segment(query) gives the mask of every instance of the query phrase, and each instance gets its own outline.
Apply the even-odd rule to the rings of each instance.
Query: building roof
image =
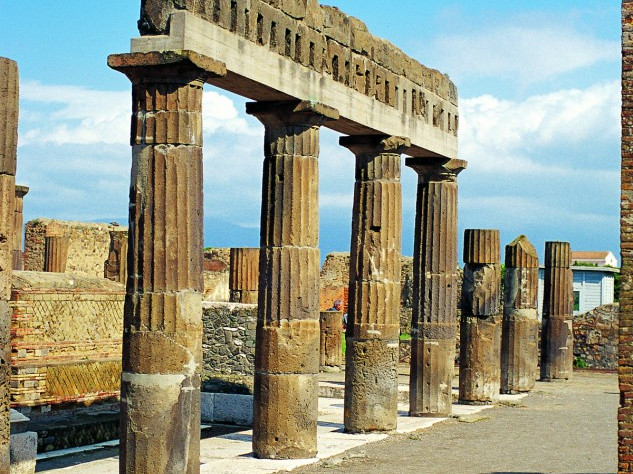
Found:
[[[607,257],[612,252],[606,251],[572,251],[572,260],[585,259],[603,259]]]

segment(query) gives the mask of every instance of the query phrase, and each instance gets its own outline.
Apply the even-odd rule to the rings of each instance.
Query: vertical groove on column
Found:
[[[571,248],[568,242],[546,242],[545,259],[543,311],[543,324],[541,350],[541,380],[566,379],[571,378],[573,370],[573,276],[571,268]]]
[[[538,293],[538,257],[535,249],[525,236],[520,236],[506,247],[505,263],[506,267],[504,290],[504,312],[502,334],[501,363],[501,393],[516,393],[530,391],[534,386],[537,373],[538,347],[538,320],[537,315]]]
[[[394,429],[396,425],[398,396],[397,377],[400,290],[401,220],[402,198],[400,180],[401,161],[400,154],[409,142],[399,137],[352,136],[341,138],[340,143],[350,149],[356,156],[354,203],[352,226],[348,321],[346,337],[346,380],[344,410],[344,429],[349,432],[362,432]]]
[[[263,178],[261,232],[259,263],[259,299],[256,346],[254,402],[253,451],[258,458],[305,458],[315,456],[317,451],[318,379],[320,338],[319,315],[319,283],[320,255],[318,247],[318,156],[319,126],[328,119],[338,118],[338,113],[319,104],[303,102],[247,103],[247,112],[257,117],[266,127],[264,150],[265,154]]]
[[[462,289],[462,317],[460,325],[460,352],[459,399],[461,403],[480,404],[494,403],[498,399],[500,386],[501,315],[499,315],[500,269],[499,231],[487,229],[466,229],[464,241],[464,279]]]

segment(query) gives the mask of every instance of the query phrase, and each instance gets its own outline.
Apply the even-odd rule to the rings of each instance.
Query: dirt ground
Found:
[[[515,474],[540,473],[617,473],[617,411],[619,394],[616,374],[584,371],[576,371],[572,381],[547,383],[538,381],[535,389],[516,406],[500,406],[484,411],[479,419],[468,423],[452,419],[413,434],[393,436],[386,440],[349,451],[338,457],[328,459],[307,467],[294,470],[292,474],[341,472],[348,473],[415,473],[420,474],[473,473]]]

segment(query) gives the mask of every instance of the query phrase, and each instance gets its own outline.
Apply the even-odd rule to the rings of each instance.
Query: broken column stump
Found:
[[[64,273],[66,269],[69,243],[69,236],[65,235],[47,235],[45,238],[45,266],[44,271],[51,272]]]
[[[229,279],[230,301],[239,303],[250,304],[258,304],[259,260],[260,248],[230,248],[230,268]]]
[[[258,319],[257,324],[254,386],[253,449],[255,457],[281,459],[315,457],[317,449],[318,383],[320,334],[319,311],[319,287],[320,255],[319,251],[318,174],[319,128],[324,122],[339,118],[336,110],[311,102],[294,102],[247,103],[247,113],[254,115],[265,125],[265,153],[263,177]]]
[[[202,100],[204,79],[226,73],[224,66],[213,60],[188,51],[112,55],[108,59],[109,66],[122,72],[132,81],[133,97],[132,134],[133,153],[128,242],[131,256],[124,313],[123,362],[121,387],[120,472],[197,474],[200,470],[200,376],[202,360],[202,313],[203,271]]]
[[[8,473],[10,469],[10,452],[9,448],[10,430],[10,379],[11,339],[10,335],[11,321],[9,309],[9,303],[11,291],[12,259],[13,247],[15,203],[15,177],[17,162],[19,91],[18,66],[15,61],[0,56],[0,472]]]
[[[538,353],[538,316],[537,312],[538,298],[538,256],[536,251],[525,235],[521,235],[510,244],[506,246],[505,256],[504,303],[502,330],[501,363],[501,393],[512,394],[530,391],[534,386],[537,375]]]
[[[24,267],[23,262],[23,206],[24,196],[28,193],[29,189],[27,186],[15,185],[15,203],[14,224],[13,247],[13,253],[12,260],[13,258],[12,270],[23,270]]]
[[[343,329],[342,331],[343,319],[343,311],[321,311],[320,316],[320,370],[340,370],[343,360],[342,345]]]
[[[402,202],[400,178],[401,154],[409,145],[408,138],[377,136],[351,136],[340,138],[340,144],[350,149],[356,155],[356,177],[354,197],[350,260],[350,273],[348,319],[346,334],[346,360],[344,414],[345,431],[353,433],[396,429],[398,393],[397,366],[399,355],[399,312],[401,289],[401,214]]]
[[[541,365],[540,370],[541,380],[548,381],[559,379],[571,379],[573,369],[573,276],[571,268],[571,248],[569,242],[546,242],[545,249],[544,291],[543,302],[541,353]]]
[[[460,326],[460,360],[459,383],[459,402],[469,404],[490,404],[498,400],[500,387],[500,351],[501,339],[500,288],[501,280],[500,264],[499,231],[487,229],[466,229],[464,236],[464,279],[462,289],[462,314]]]
[[[454,373],[457,324],[457,207],[458,193],[457,176],[466,166],[466,161],[426,158],[407,158],[406,165],[414,169],[418,175],[413,272],[413,303],[409,411],[410,416],[450,416],[452,408],[452,382]]]

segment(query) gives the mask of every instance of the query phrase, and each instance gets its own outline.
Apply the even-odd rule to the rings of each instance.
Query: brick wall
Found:
[[[109,232],[118,231],[125,231],[126,227],[104,224],[64,221],[48,219],[36,219],[26,223],[25,239],[24,269],[30,271],[44,271],[45,237],[49,235],[67,235],[69,239],[68,255],[66,271],[93,277],[104,277],[104,266],[109,257],[111,236]]]
[[[633,275],[633,106],[633,0],[623,0],[622,5],[622,122],[621,223],[621,257],[622,265],[620,277],[621,282],[619,323],[619,362],[620,404],[618,416],[619,461],[618,472],[633,472]]]
[[[11,334],[12,338],[12,358],[11,399],[13,408],[57,405],[72,402],[90,402],[116,397],[119,393],[121,367],[124,291],[123,285],[104,279],[91,278],[74,274],[17,271],[13,273],[10,307],[12,312]]]

